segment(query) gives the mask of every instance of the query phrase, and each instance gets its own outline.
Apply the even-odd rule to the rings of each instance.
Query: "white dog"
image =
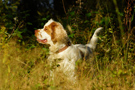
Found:
[[[41,29],[35,30],[35,36],[37,37],[37,41],[40,43],[45,44],[49,44],[50,46],[49,48],[50,52],[50,56],[48,58],[49,63],[50,61],[50,66],[53,66],[54,61],[58,62],[54,65],[59,66],[57,70],[61,70],[68,78],[74,80],[73,78],[75,78],[75,62],[80,59],[87,59],[87,60],[91,58],[96,47],[98,39],[98,34],[102,29],[102,27],[98,28],[94,33],[89,43],[85,45],[79,44],[77,44],[73,45],[70,40],[66,32],[63,27],[60,23],[55,21],[51,19],[44,25],[45,26]]]

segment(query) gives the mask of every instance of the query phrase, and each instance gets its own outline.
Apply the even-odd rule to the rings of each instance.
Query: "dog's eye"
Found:
[[[49,29],[46,28],[43,30],[47,31]]]

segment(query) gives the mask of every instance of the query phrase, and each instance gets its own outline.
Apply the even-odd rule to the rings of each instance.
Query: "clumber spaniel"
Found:
[[[58,22],[55,21],[51,19],[44,25],[45,26],[41,29],[35,30],[35,36],[37,37],[37,41],[40,43],[44,44],[48,44],[51,46],[49,47],[50,53],[49,51],[50,55],[48,58],[48,62],[49,61],[51,67],[54,66],[54,61],[58,63],[55,64],[56,66],[55,70],[59,71],[60,69],[69,79],[74,80],[76,75],[75,74],[75,62],[80,59],[85,59],[87,60],[91,58],[93,54],[94,49],[95,50],[98,39],[98,34],[102,29],[102,27],[98,28],[94,33],[89,43],[85,45],[79,44],[72,44],[65,30],[62,25]]]

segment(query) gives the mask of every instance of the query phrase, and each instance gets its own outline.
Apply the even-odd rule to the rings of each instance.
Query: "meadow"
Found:
[[[55,80],[50,83],[48,78],[49,74],[49,69],[50,69],[47,63],[46,59],[48,55],[48,46],[39,44],[34,36],[30,38],[27,42],[21,41],[16,37],[11,37],[9,41],[5,42],[8,39],[6,35],[5,36],[6,28],[2,26],[0,34],[1,37],[0,46],[0,90],[134,90],[135,88],[135,72],[134,55],[133,51],[135,50],[135,46],[132,42],[130,43],[128,53],[125,48],[125,50],[122,56],[122,51],[123,47],[122,47],[117,44],[119,42],[114,38],[116,37],[110,38],[114,40],[111,42],[107,42],[107,37],[106,33],[102,32],[104,33],[99,37],[99,42],[97,46],[97,48],[95,52],[94,59],[90,64],[85,63],[85,61],[82,61],[83,64],[77,65],[77,69],[78,83],[73,84],[72,82],[68,81],[67,82],[65,78],[63,82],[64,75],[60,74],[60,73],[56,76]],[[130,34],[128,39],[133,39]],[[128,57],[124,55],[126,55],[127,53]]]
[[[1,0],[0,3],[0,58],[0,90],[135,90],[135,16],[135,8],[134,0],[121,0],[121,2],[118,0],[60,0],[56,2],[53,2],[54,8],[49,2],[49,0],[31,0],[29,3],[28,0]],[[100,27],[104,28],[100,35],[97,47],[94,53],[94,56],[90,63],[86,63],[85,60],[79,60],[76,64],[76,73],[79,80],[75,83],[66,80],[66,76],[61,73],[56,73],[55,76],[54,81],[50,81],[49,77],[50,73],[50,68],[47,59],[49,55],[48,45],[43,45],[38,43],[34,35],[34,31],[38,28],[42,28],[43,26],[51,17],[62,24],[68,33],[69,37],[74,44],[86,44],[90,39],[96,28]]]

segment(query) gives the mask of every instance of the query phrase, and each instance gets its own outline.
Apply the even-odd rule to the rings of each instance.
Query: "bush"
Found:
[[[57,73],[56,76],[55,81],[50,82],[49,79],[50,68],[48,67],[47,58],[49,53],[48,46],[45,46],[38,43],[33,35],[28,34],[25,32],[29,32],[32,34],[28,29],[27,25],[32,25],[32,21],[30,22],[26,22],[23,19],[26,19],[28,14],[27,11],[21,13],[25,14],[22,21],[17,14],[17,6],[19,1],[14,2],[14,4],[8,5],[8,0],[0,1],[0,9],[1,9],[0,13],[3,17],[0,17],[0,52],[0,89],[3,90],[13,89],[15,90],[22,89],[33,90],[60,89],[66,89],[64,90],[71,89],[75,90],[108,89],[123,89],[130,90],[135,88],[134,78],[135,74],[135,60],[134,62],[135,54],[135,48],[134,41],[135,43],[134,37],[135,39],[134,30],[134,26],[130,26],[134,19],[132,14],[132,22],[128,21],[128,28],[122,20],[126,18],[122,15],[126,15],[122,6],[118,9],[120,1],[117,4],[116,0],[111,1],[115,4],[114,8],[110,6],[110,1],[103,1],[97,3],[94,7],[89,8],[90,3],[94,4],[95,1],[89,1],[85,3],[80,0],[73,5],[71,5],[67,12],[65,16],[61,17],[58,15],[56,15],[58,21],[62,23],[69,34],[68,34],[73,43],[80,43],[84,44],[88,42],[93,33],[96,28],[101,26],[105,28],[102,33],[99,37],[99,42],[96,49],[93,63],[88,64],[85,62],[78,62],[76,63],[78,78],[78,83],[72,84],[72,82],[66,80],[64,76],[60,73]],[[44,13],[40,13],[38,20],[34,21],[42,22],[37,25],[35,29],[39,27],[44,25],[44,24],[52,15],[48,16],[50,12]],[[48,17],[44,17],[45,14]],[[114,10],[109,10],[113,8]],[[103,2],[108,4],[101,3]]]

